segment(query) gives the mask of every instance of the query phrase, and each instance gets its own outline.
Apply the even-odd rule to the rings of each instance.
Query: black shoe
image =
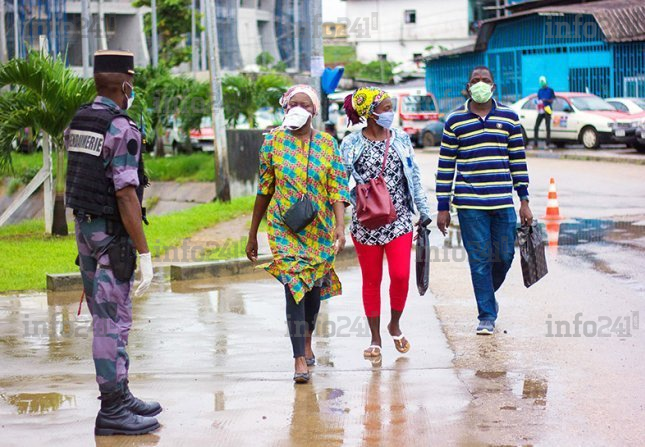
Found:
[[[123,435],[137,435],[146,434],[157,429],[161,426],[155,418],[140,416],[133,413],[125,406],[122,400],[122,391],[118,390],[110,393],[101,393],[101,408],[96,418],[95,427],[95,436]]]
[[[308,373],[294,373],[294,375],[293,379],[296,384],[305,384],[309,382],[310,378],[310,374]]]
[[[133,413],[137,415],[149,417],[155,416],[162,412],[162,408],[158,402],[145,402],[135,397],[130,391],[128,385],[129,381],[127,379],[122,382],[123,398],[123,402],[126,408],[127,408]]]

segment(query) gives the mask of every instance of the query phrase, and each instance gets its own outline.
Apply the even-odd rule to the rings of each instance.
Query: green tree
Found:
[[[159,62],[169,67],[174,67],[191,60],[191,48],[185,45],[186,41],[186,35],[191,32],[192,14],[192,0],[157,0],[157,26],[159,38]],[[144,18],[144,27],[149,43],[152,35],[152,29],[151,14],[147,14]],[[151,0],[134,0],[132,4],[136,7],[151,7]],[[197,14],[198,31],[202,30],[199,25],[200,15]]]
[[[275,60],[275,59],[269,52],[265,51],[262,51],[256,58],[256,64],[263,68],[268,70],[268,69]]]
[[[230,127],[236,127],[240,115],[246,118],[251,128],[256,128],[255,115],[258,110],[263,107],[275,107],[278,103],[278,101],[289,85],[289,79],[283,76],[276,74],[265,74],[255,78],[248,75],[229,75],[224,77],[222,83],[225,117]]]
[[[171,116],[179,117],[183,121],[180,112],[187,97],[197,83],[193,78],[172,75],[167,66],[160,66],[156,68],[150,66],[138,70],[135,79],[136,88],[141,94],[147,106],[150,117],[150,126],[151,134],[148,138],[150,142],[155,144],[157,155],[163,155],[163,143],[159,136],[163,134],[165,125]]]
[[[65,130],[78,108],[84,103],[91,101],[95,94],[93,80],[82,79],[66,66],[61,57],[54,58],[31,51],[25,59],[13,59],[0,67],[0,88],[10,86],[15,89],[0,96],[0,169],[11,169],[11,160],[12,142],[20,132],[26,128],[32,129],[33,134],[43,131],[50,136],[52,152],[57,155],[57,170],[56,174],[54,216],[52,233],[58,235],[67,235],[68,231],[65,213],[64,195],[65,185],[65,154],[63,136]]]

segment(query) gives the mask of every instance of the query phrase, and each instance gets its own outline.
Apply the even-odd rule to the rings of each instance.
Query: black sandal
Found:
[[[310,375],[308,371],[307,373],[294,373],[293,379],[296,384],[304,384],[308,383],[310,379]]]

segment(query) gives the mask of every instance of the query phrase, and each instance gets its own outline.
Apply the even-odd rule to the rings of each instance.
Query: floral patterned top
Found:
[[[314,131],[310,144],[302,143],[287,130],[278,127],[267,135],[260,151],[258,195],[273,195],[267,214],[269,242],[274,261],[263,267],[281,282],[289,287],[296,302],[300,302],[306,293],[326,278],[331,279],[323,283],[321,298],[326,299],[342,293],[341,284],[333,269],[335,258],[333,243],[335,222],[333,207],[334,202],[349,204],[347,176],[336,140],[328,134]],[[283,222],[282,215],[305,193],[305,188],[318,211],[316,218],[309,226],[297,234],[292,232]],[[305,187],[308,154],[310,150],[308,183]]]
[[[407,181],[404,174],[402,162],[396,152],[390,148],[383,173],[383,177],[397,214],[397,218],[394,222],[372,230],[361,225],[357,216],[356,207],[353,207],[352,218],[352,223],[350,227],[350,232],[359,243],[366,245],[384,245],[401,236],[413,231],[412,214],[407,204],[406,193],[406,185]],[[356,173],[365,181],[377,178],[381,173],[386,145],[386,141],[373,141],[362,136],[363,143],[367,146],[356,163],[355,168]]]

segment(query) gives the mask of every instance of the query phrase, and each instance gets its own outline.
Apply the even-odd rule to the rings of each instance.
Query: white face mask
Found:
[[[291,130],[297,130],[303,127],[307,122],[312,115],[305,109],[301,107],[292,107],[287,113],[284,118],[283,122],[283,126]]]

